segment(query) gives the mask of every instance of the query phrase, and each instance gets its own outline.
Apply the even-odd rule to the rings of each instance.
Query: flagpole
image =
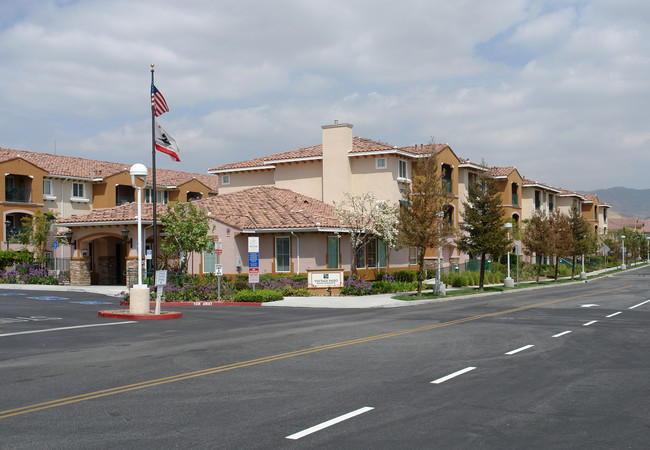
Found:
[[[155,115],[153,101],[151,108],[152,126],[152,168],[153,172],[152,185],[152,195],[153,217],[153,247],[152,251],[153,265],[154,274],[157,268],[157,205],[156,182],[156,160],[155,137]],[[154,64],[151,64],[151,80],[152,88],[154,85]]]

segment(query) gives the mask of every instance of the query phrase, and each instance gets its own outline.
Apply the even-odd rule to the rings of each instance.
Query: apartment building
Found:
[[[420,145],[398,147],[372,140],[353,136],[353,125],[346,123],[335,124],[322,126],[322,143],[293,150],[211,168],[208,172],[219,176],[219,191],[222,195],[257,186],[270,186],[290,190],[322,201],[327,204],[333,205],[343,200],[346,192],[354,194],[373,192],[378,200],[396,204],[402,199],[402,191],[411,181],[411,177],[418,169],[418,160],[430,153],[432,148],[438,159],[442,177],[449,192],[449,204],[444,212],[447,220],[455,227],[459,223],[459,168],[461,161],[448,144]],[[443,261],[458,262],[458,253],[451,236],[449,242],[442,247]],[[437,258],[437,249],[429,249],[424,256],[431,266]],[[410,260],[415,266],[415,257]]]
[[[3,220],[4,249],[17,249],[22,246],[12,243],[13,239],[22,232],[21,223],[23,216],[32,215],[37,211],[54,212],[60,219],[86,214],[96,209],[104,209],[135,201],[135,189],[131,186],[130,166],[119,163],[20,150],[0,148],[0,169],[5,174],[0,180],[0,213]],[[169,202],[186,201],[217,195],[218,179],[212,175],[157,169],[157,202],[163,205]],[[72,256],[69,246],[60,246],[56,251],[50,249],[51,255],[59,258]],[[152,184],[153,174],[150,170],[145,191],[145,202],[152,202]]]

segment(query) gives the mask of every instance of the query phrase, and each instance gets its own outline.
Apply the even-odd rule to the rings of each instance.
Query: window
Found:
[[[366,247],[367,259],[367,268],[377,268],[378,246],[378,239],[374,238],[369,240]]]
[[[275,240],[276,266],[276,272],[290,272],[290,237],[276,237]]]
[[[404,180],[408,179],[408,173],[407,162],[404,160],[398,160],[398,179],[404,179]]]
[[[72,189],[72,197],[81,198],[85,198],[85,188],[84,190],[85,185],[83,183],[79,183],[73,182]]]
[[[339,240],[338,236],[327,236],[327,268],[330,269],[335,268],[339,268]]]
[[[534,196],[535,204],[535,209],[538,210],[540,209],[541,205],[541,192],[539,191],[535,191],[535,198]]]
[[[376,169],[386,169],[387,167],[387,162],[386,158],[376,158],[375,163],[376,161]]]
[[[409,247],[409,265],[416,265],[418,264],[417,259],[417,248],[415,247]]]
[[[518,205],[518,184],[516,183],[512,183],[511,188],[512,201],[512,205]]]
[[[443,185],[445,189],[449,194],[453,193],[453,182],[452,180],[453,166],[442,163],[442,173]]]
[[[230,183],[230,175],[222,175],[221,180],[221,184],[224,185],[229,185]]]
[[[213,249],[209,252],[203,252],[203,270],[202,268],[203,273],[215,273],[216,258],[216,254]]]
[[[43,180],[43,192],[44,196],[51,196],[52,194],[52,189],[51,180]]]
[[[594,209],[595,213],[594,212],[595,218],[595,220],[598,221],[598,209],[597,205]]]
[[[548,197],[549,201],[549,212],[552,213],[554,208],[554,195],[550,194],[549,195]]]
[[[360,245],[357,249],[355,253],[356,263],[356,267],[359,268],[365,268],[366,266],[365,251],[365,247],[364,245]]]
[[[160,190],[156,189],[156,200],[157,204],[168,204],[168,191],[164,190]],[[145,203],[153,203],[152,189],[145,189]]]
[[[606,223],[607,219],[607,210],[605,207],[603,210],[603,219]]]
[[[478,175],[475,173],[471,172],[469,173],[468,174],[468,187],[470,188],[478,182]]]

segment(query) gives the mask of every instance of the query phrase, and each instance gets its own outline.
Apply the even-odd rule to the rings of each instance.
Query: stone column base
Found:
[[[514,280],[511,278],[505,278],[504,281],[504,287],[509,288],[513,288],[514,286]]]
[[[130,290],[130,301],[129,312],[132,314],[150,314],[150,293],[149,288],[145,285],[134,285]]]

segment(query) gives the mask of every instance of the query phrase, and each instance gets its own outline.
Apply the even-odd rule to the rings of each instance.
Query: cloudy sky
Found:
[[[496,165],[514,165],[526,177],[569,189],[586,190],[616,186],[650,189],[650,130],[648,126],[650,97],[650,3],[646,0],[400,0],[290,0],[260,1],[188,0],[178,1],[106,0],[0,1],[0,146],[112,161],[151,164],[150,63],[155,63],[156,84],[172,109],[159,120],[181,147],[181,164],[160,153],[158,167],[205,173],[212,166],[320,143],[322,125],[340,121],[354,124],[354,134],[400,146],[428,142],[433,135],[437,142],[448,142],[459,156]]]

